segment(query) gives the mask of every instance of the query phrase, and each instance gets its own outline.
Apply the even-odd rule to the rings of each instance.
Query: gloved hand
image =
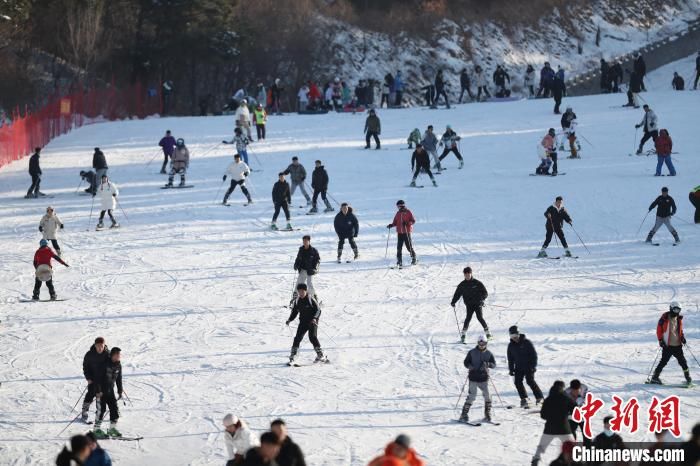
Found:
[[[60,226],[60,229],[64,229],[64,225],[62,223]]]
[[[40,226],[38,227],[40,232],[43,232],[43,227]]]
[[[667,346],[665,342],[663,340],[659,340],[659,346],[663,349],[667,348]]]
[[[227,175],[223,175],[223,179],[221,180],[226,181],[227,177]]]
[[[636,124],[635,127],[637,129],[641,127],[641,124]]]
[[[534,368],[531,368],[531,372],[533,375],[536,371],[537,370],[536,367],[532,367]]]
[[[682,344],[686,344],[686,339],[684,335],[682,338]]]
[[[291,321],[289,320],[288,319],[285,323],[286,326],[289,326]]]
[[[454,309],[456,307],[456,303],[451,303],[451,305]]]
[[[311,324],[315,326],[319,325],[318,324],[317,318],[316,320],[315,318],[311,320]]]
[[[393,226],[393,224],[388,224],[386,228],[389,229],[391,229]]]
[[[244,171],[244,176],[246,177],[250,176],[250,172],[246,171],[245,173]]]
[[[113,193],[112,196],[116,198],[116,194]]]
[[[516,371],[512,370],[510,372],[509,370],[509,375],[511,376],[515,376],[515,372]]]

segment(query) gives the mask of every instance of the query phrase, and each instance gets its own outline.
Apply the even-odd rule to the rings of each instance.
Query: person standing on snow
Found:
[[[649,212],[656,207],[657,208],[655,225],[649,233],[646,239],[645,243],[652,243],[652,239],[655,234],[662,225],[665,225],[674,238],[676,244],[680,243],[680,239],[678,234],[671,223],[671,218],[676,212],[677,208],[674,200],[668,193],[668,187],[663,187],[661,191],[661,195],[656,198],[649,207]]]
[[[646,65],[643,56],[639,52],[635,52],[634,55],[635,61],[634,59],[633,68],[634,72],[639,76],[641,85],[641,90],[646,92],[646,89],[643,81],[646,74]]]
[[[438,160],[442,161],[450,152],[453,152],[457,158],[459,162],[459,169],[462,169],[464,165],[463,159],[458,149],[458,142],[462,139],[452,129],[451,125],[447,125],[445,133],[443,134],[439,144],[440,147],[444,145],[444,149]]]
[[[381,135],[381,122],[374,109],[371,109],[368,116],[366,120],[364,131],[366,136],[366,144],[365,149],[370,149],[370,138],[373,137],[376,145],[376,149],[378,150],[382,147],[379,138],[380,133]]]
[[[510,91],[506,87],[506,79],[509,85],[510,83],[510,79],[509,75],[505,69],[501,65],[497,65],[497,69],[493,72],[493,81],[497,88],[496,97],[507,97],[510,95]]]
[[[234,138],[229,142],[224,141],[224,143],[231,144],[235,144],[236,150],[238,154],[240,154],[244,162],[248,165],[248,159],[247,146],[253,141],[248,137],[243,135],[241,128],[235,128],[234,133]]]
[[[679,91],[683,91],[684,89],[684,84],[685,86],[684,79],[676,72],[674,72],[672,82],[672,89]]]
[[[275,459],[279,466],[306,466],[305,458],[301,449],[291,438],[288,434],[286,423],[283,420],[278,418],[271,422],[270,430],[277,435],[280,445],[280,450],[278,455]]]
[[[173,188],[173,181],[176,174],[180,174],[180,180],[179,187],[183,187],[187,184],[185,182],[186,172],[189,166],[189,162],[190,156],[188,148],[185,145],[184,139],[179,138],[176,143],[176,147],[171,156],[171,169],[169,175],[168,182],[164,187]]]
[[[507,355],[509,371],[509,375],[514,377],[514,383],[519,396],[521,400],[520,408],[529,409],[529,402],[523,382],[523,378],[531,390],[538,406],[543,401],[544,397],[542,392],[534,378],[538,362],[536,350],[530,340],[526,338],[525,334],[520,333],[517,326],[514,325],[509,328],[509,333],[510,341],[507,350]]]
[[[481,96],[483,90],[485,97],[491,97],[490,92],[489,94],[487,83],[488,85],[486,74],[483,70],[479,64],[475,68],[474,80],[477,86],[477,101],[481,101]]]
[[[105,214],[107,212],[112,222],[110,228],[116,228],[120,226],[113,216],[113,211],[116,206],[116,200],[119,193],[117,186],[110,181],[108,179],[107,175],[102,175],[101,179],[101,183],[97,191],[97,196],[100,198],[101,210],[97,226],[98,230],[103,228],[103,222]]]
[[[556,133],[554,128],[550,128],[546,136],[542,139],[541,144],[542,147],[547,156],[551,159],[553,165],[552,176],[556,176],[558,173],[558,167],[557,163],[558,157],[556,149]],[[549,174],[548,172],[545,174]]]
[[[555,76],[555,72],[551,67],[549,62],[546,62],[540,72],[540,86],[538,90],[537,97],[541,97],[545,98],[549,97],[553,80]]]
[[[674,301],[670,303],[668,312],[663,313],[658,322],[656,332],[659,343],[662,353],[661,358],[649,382],[653,384],[663,384],[659,378],[662,371],[672,356],[677,360],[683,371],[686,382],[689,386],[692,382],[689,370],[683,351],[683,347],[686,343],[683,328],[683,316],[680,315],[681,307],[678,302]]]
[[[551,89],[553,98],[555,102],[554,110],[554,114],[560,114],[560,108],[561,102],[565,92],[565,84],[563,80],[557,73],[552,79],[551,84]]]
[[[329,177],[325,169],[320,160],[315,160],[315,168],[312,174],[312,180],[311,187],[313,188],[312,207],[309,212],[311,214],[318,212],[317,207],[317,200],[320,193],[322,199],[326,206],[323,212],[332,212],[334,210],[327,198],[327,194],[329,179]]]
[[[247,136],[248,140],[252,141],[251,127],[252,123],[250,112],[247,103],[247,99],[242,99],[238,108],[235,113],[235,127],[241,129],[245,129]]]
[[[577,405],[564,393],[565,385],[563,381],[556,381],[550,389],[548,397],[544,401],[540,413],[540,417],[546,421],[543,433],[531,462],[532,466],[538,465],[542,455],[554,439],[558,439],[563,443],[567,441],[575,442],[568,420],[569,415]]]
[[[433,126],[429,125],[423,136],[421,143],[426,151],[432,156],[434,163],[433,169],[437,169],[438,175],[442,170],[440,160],[437,154],[438,139],[437,138],[433,131]]]
[[[311,199],[306,190],[305,185],[305,181],[307,174],[303,165],[299,161],[298,157],[294,156],[291,163],[283,173],[285,175],[291,175],[291,184],[290,205],[291,203],[291,195],[293,195],[297,187],[299,187],[306,200],[306,206],[311,205]]]
[[[488,382],[490,375],[488,370],[496,367],[496,362],[494,356],[487,348],[487,336],[481,335],[478,340],[477,346],[469,351],[464,361],[464,365],[468,370],[468,377],[469,383],[468,396],[463,407],[459,422],[465,423],[469,423],[469,413],[471,406],[476,399],[478,389],[483,393],[485,405],[484,408],[484,422],[491,422],[491,407],[492,405],[489,390]]]
[[[53,207],[49,206],[46,210],[46,214],[41,218],[39,225],[39,230],[42,234],[44,240],[50,240],[58,256],[61,257],[61,250],[57,240],[57,229],[64,229],[64,225],[55,212]]]
[[[228,460],[225,466],[236,466],[242,464],[246,453],[250,449],[259,446],[257,436],[253,433],[245,422],[234,415],[229,413],[223,419],[223,425],[225,429],[224,438]]]
[[[304,112],[309,110],[309,96],[310,88],[304,83],[300,88],[297,94],[298,104],[298,112]]]
[[[291,313],[286,322],[287,327],[298,315],[300,320],[290,353],[289,361],[289,365],[294,365],[296,361],[299,346],[307,331],[317,356],[313,363],[328,362],[327,358],[324,354],[317,336],[318,324],[321,313],[321,309],[316,298],[308,295],[307,285],[300,282],[297,286],[297,296],[294,298]]]
[[[271,101],[272,99],[271,111],[278,115],[282,115],[281,110],[281,93],[284,89],[281,86],[281,82],[280,78],[276,78],[273,84],[270,89],[271,91]]]
[[[436,95],[433,104],[433,108],[437,108],[438,102],[441,95],[444,97],[446,108],[449,109],[450,107],[448,98],[445,87],[446,87],[442,70],[438,70],[436,75],[434,84],[436,91]]]
[[[316,299],[316,294],[313,283],[313,277],[318,273],[321,259],[317,250],[310,243],[311,239],[310,235],[304,235],[302,239],[303,243],[299,249],[293,266],[294,270],[298,272],[297,281],[297,285],[303,284],[311,295]],[[292,300],[296,298],[296,291],[293,295]]]
[[[438,187],[430,168],[430,157],[420,143],[416,143],[416,148],[412,155],[411,164],[411,169],[414,170],[413,178],[410,184],[411,187],[416,187],[416,180],[421,171],[424,171],[430,178],[434,187]]]
[[[94,176],[95,184],[93,187],[93,194],[94,196],[97,188],[97,184],[101,181],[103,177],[107,175],[108,167],[106,159],[104,154],[98,146],[94,150],[92,166],[95,171],[95,178]]]
[[[657,156],[657,164],[655,176],[661,176],[661,172],[664,162],[669,170],[669,176],[676,176],[676,171],[671,158],[672,150],[672,140],[666,129],[661,129],[658,137],[656,138],[655,145]]]
[[[466,316],[461,333],[461,342],[464,343],[468,328],[473,315],[476,314],[476,318],[482,326],[487,338],[490,339],[491,337],[488,327],[483,317],[482,311],[485,299],[488,297],[488,293],[482,282],[473,278],[471,266],[463,268],[464,280],[460,282],[455,291],[451,301],[451,306],[454,308],[461,296],[466,307]]]
[[[45,196],[45,194],[40,192],[40,187],[42,172],[40,166],[40,154],[41,148],[36,146],[34,154],[30,157],[29,162],[29,167],[28,171],[32,179],[32,183],[26,194],[25,198],[36,198],[40,196]]]
[[[561,243],[561,244],[565,251],[564,256],[567,257],[572,257],[571,253],[568,247],[563,231],[563,222],[566,222],[571,225],[572,224],[572,220],[565,208],[563,206],[563,199],[561,196],[557,196],[554,204],[548,207],[544,214],[547,220],[546,223],[546,237],[541,250],[537,257],[540,258],[547,257],[546,250],[551,241],[553,235],[555,232]]]
[[[359,224],[356,216],[354,215],[353,210],[345,201],[341,206],[340,212],[336,216],[334,220],[334,228],[338,237],[337,258],[337,262],[340,263],[345,240],[347,239],[354,254],[353,260],[356,260],[359,256],[358,249],[354,239],[356,238],[359,232]]]
[[[223,176],[223,181],[225,182],[229,174],[231,177],[230,186],[224,196],[222,204],[227,206],[229,197],[238,185],[240,185],[241,190],[248,200],[247,204],[252,204],[252,199],[245,185],[246,177],[250,175],[250,168],[245,163],[241,161],[241,156],[238,154],[234,154],[234,161],[228,167],[226,172]]]
[[[176,145],[176,139],[171,135],[171,131],[167,129],[165,136],[159,141],[158,145],[162,148],[164,159],[160,173],[162,174],[166,174],[166,167],[169,159],[172,155]]]
[[[402,266],[402,252],[404,243],[411,256],[412,260],[411,264],[416,266],[417,262],[416,254],[413,248],[411,236],[415,219],[411,211],[405,207],[405,202],[402,200],[398,200],[396,204],[398,210],[393,219],[392,223],[388,224],[386,228],[390,229],[396,226],[397,234],[397,265],[400,269]]]
[[[408,139],[407,137],[408,149],[412,149],[413,148],[413,144],[417,144],[421,142],[421,134],[419,129],[418,128],[414,128],[414,130],[410,133]]]
[[[394,81],[395,101],[394,105],[398,107],[402,107],[402,99],[404,87],[404,84],[401,71],[397,71]]]
[[[290,220],[289,204],[291,203],[291,199],[290,188],[284,177],[285,173],[281,171],[278,175],[278,181],[274,184],[272,192],[272,198],[274,206],[274,213],[272,219],[271,230],[278,230],[276,223],[276,221],[281,209],[284,211],[286,220],[287,221],[286,230],[292,230],[292,226]]]
[[[576,406],[580,407],[584,405],[587,393],[588,393],[588,387],[577,379],[572,379],[570,383],[569,387],[565,389],[565,394],[574,402]],[[587,446],[591,444],[591,440],[584,435],[584,423],[575,421],[570,417],[569,422],[572,433],[575,439],[577,439],[577,430],[580,428],[582,436],[582,442]]]
[[[700,224],[700,185],[697,185],[689,194],[689,200],[695,208],[694,221],[695,224]]]
[[[265,139],[266,133],[265,129],[266,129],[267,114],[261,103],[259,103],[254,111],[254,122],[256,127],[257,137],[258,142]]]
[[[577,117],[573,111],[572,107],[567,107],[565,112],[562,116],[561,121],[561,126],[563,131],[566,135],[569,142],[570,150],[571,154],[569,158],[579,158],[578,153],[578,147],[576,135]]]
[[[461,89],[460,96],[458,102],[460,104],[462,103],[462,99],[466,90],[468,96],[472,99],[474,99],[474,96],[471,91],[470,86],[470,80],[469,75],[466,68],[463,68],[460,74],[460,85]]]
[[[637,128],[643,127],[644,135],[640,141],[638,149],[636,153],[638,155],[642,154],[644,144],[651,138],[655,143],[658,136],[658,119],[655,113],[646,103],[643,107],[645,114],[641,122],[634,126]]]
[[[536,94],[534,88],[535,77],[536,77],[534,68],[530,65],[528,65],[524,77],[524,86],[528,91],[528,98],[533,98]]]
[[[121,437],[122,435],[116,428],[119,417],[119,412],[118,401],[122,398],[123,392],[121,358],[121,349],[117,347],[113,347],[110,352],[110,356],[107,362],[103,380],[96,388],[99,401],[99,407],[94,426],[94,434],[97,439],[112,437]],[[102,421],[106,412],[109,407],[110,427],[106,432],[102,431],[101,426]],[[117,392],[115,396],[114,387],[115,383],[117,388]]]
[[[91,404],[98,392],[98,387],[102,386],[104,382],[103,379],[109,359],[109,352],[103,337],[97,337],[87,353],[83,357],[83,373],[88,385],[81,412],[81,418],[83,422],[88,423],[88,412]]]
[[[52,270],[51,260],[54,259],[63,265],[69,267],[64,261],[49,248],[47,240],[43,239],[39,241],[40,247],[35,253],[33,263],[35,270],[35,280],[32,298],[33,301],[38,301],[42,282],[45,282],[50,294],[50,300],[55,301],[57,297],[52,280],[53,268]]]

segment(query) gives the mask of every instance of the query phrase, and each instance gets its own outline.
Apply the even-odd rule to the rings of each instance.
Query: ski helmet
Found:
[[[247,99],[243,98],[241,101],[240,105],[246,105],[247,103]]]
[[[185,142],[183,138],[179,138],[178,140],[177,138],[176,145],[179,147],[183,147],[185,144]]]
[[[396,202],[396,206],[405,206],[405,202],[403,200],[399,200]]]
[[[478,341],[477,343],[479,347],[485,347],[487,344],[487,339],[485,335],[481,334],[478,339]]]
[[[556,133],[554,128],[550,128],[548,131],[548,134],[552,136],[554,136]]]
[[[571,112],[573,111],[572,107],[569,106],[566,108],[566,112]]]
[[[676,301],[672,301],[669,306],[669,310],[674,313],[678,314],[681,312],[681,308],[680,304]]]
[[[40,243],[40,247],[44,247],[48,245],[48,244],[47,240],[43,239],[41,239],[39,245]]]
[[[234,133],[238,135],[242,134],[242,131],[240,127],[236,127],[234,131]]]

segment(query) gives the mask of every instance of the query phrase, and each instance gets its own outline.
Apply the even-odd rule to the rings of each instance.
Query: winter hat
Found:
[[[549,128],[548,133],[549,134],[554,135],[556,133],[554,129],[555,128]]]
[[[662,187],[661,191],[664,192],[668,192],[668,188],[666,187]]]
[[[487,339],[485,335],[483,334],[481,334],[478,339],[478,342],[477,342],[479,346],[485,346],[487,343]]]
[[[44,247],[48,245],[48,244],[47,240],[43,239],[41,239],[39,245],[40,243],[40,247]]]
[[[307,290],[307,285],[303,283],[299,283],[296,288],[298,289],[296,290]]]
[[[394,442],[395,443],[407,449],[410,448],[410,442],[411,444],[410,438],[408,435],[404,434],[399,434],[396,438]]]
[[[113,347],[110,352],[110,356],[112,356],[121,352],[121,349],[118,347]]]
[[[279,171],[278,176],[285,176],[285,173],[284,172],[280,172]]]
[[[406,203],[402,200],[398,200],[396,203],[397,206],[404,206],[405,204]]]
[[[464,274],[468,273],[472,273],[472,271],[471,267],[468,266],[464,268],[463,271]]]
[[[517,326],[515,325],[514,325],[509,328],[509,335],[511,336],[515,336],[520,334]]]
[[[41,147],[35,147],[35,152],[39,153],[41,151]]]
[[[239,419],[235,416],[233,414],[229,413],[223,419],[223,423],[224,427],[228,427],[239,423]]]

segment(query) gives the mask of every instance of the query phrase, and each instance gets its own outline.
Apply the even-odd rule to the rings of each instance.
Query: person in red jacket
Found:
[[[683,351],[683,346],[686,342],[683,330],[682,316],[680,316],[681,308],[680,304],[674,301],[670,303],[669,311],[664,313],[658,321],[656,333],[662,352],[661,359],[648,383],[655,384],[662,384],[659,375],[672,356],[676,358],[684,373],[687,384],[691,385],[692,381],[689,370]]]
[[[672,141],[667,130],[665,129],[661,129],[659,135],[656,140],[655,144],[657,155],[657,164],[655,176],[661,176],[662,165],[665,163],[669,171],[670,176],[676,176],[676,171],[671,159],[672,147]]]
[[[373,459],[367,466],[425,466],[424,461],[420,459],[414,449],[410,447],[410,439],[406,434],[401,434],[392,442],[386,446],[384,454]]]
[[[33,292],[32,300],[38,301],[42,282],[46,282],[47,287],[49,290],[51,300],[56,300],[56,295],[52,280],[52,270],[51,261],[53,258],[68,268],[68,264],[55,254],[53,250],[49,248],[47,240],[43,239],[40,242],[40,247],[35,253],[33,264],[35,268],[35,282]]]
[[[321,93],[317,85],[312,81],[308,81],[309,90],[309,94],[308,92],[310,106],[315,109],[319,109],[321,98],[322,98]]]
[[[412,245],[411,234],[415,223],[415,219],[411,211],[406,208],[403,200],[399,200],[396,204],[398,210],[394,217],[392,223],[388,224],[386,228],[390,229],[396,227],[398,236],[397,245],[397,266],[402,268],[402,252],[404,243],[411,256],[412,260],[411,264],[415,265],[417,261],[416,255]]]

